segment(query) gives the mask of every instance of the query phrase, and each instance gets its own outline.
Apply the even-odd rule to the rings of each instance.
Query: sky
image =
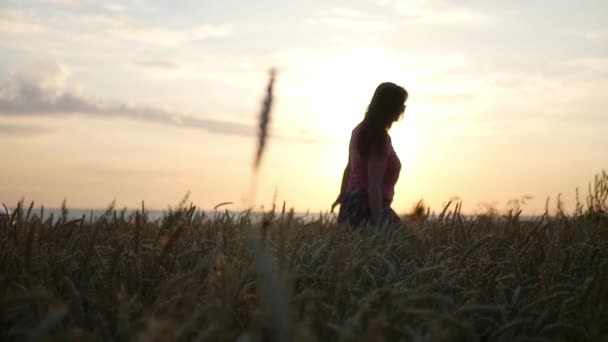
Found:
[[[362,118],[373,91],[380,82],[389,81],[404,86],[410,94],[404,118],[390,130],[394,147],[403,165],[392,208],[406,213],[420,198],[437,211],[451,199],[462,199],[465,212],[480,212],[489,204],[503,211],[519,199],[526,214],[543,213],[547,197],[554,203],[559,193],[569,209],[574,207],[575,190],[578,186],[584,199],[588,182],[608,164],[608,96],[608,2],[588,0],[577,2],[558,0],[496,1],[466,0],[232,1],[196,1],[0,0],[0,201],[10,207],[20,200],[57,208],[65,198],[72,208],[104,208],[114,199],[118,207],[139,207],[144,200],[148,208],[162,209],[177,203],[188,192],[190,201],[205,209],[229,200],[234,210],[283,202],[299,211],[327,211],[339,191],[351,130]],[[252,173],[257,119],[271,67],[278,69],[270,138],[259,173]]]

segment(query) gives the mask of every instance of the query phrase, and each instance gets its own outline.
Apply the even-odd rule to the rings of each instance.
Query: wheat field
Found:
[[[530,221],[519,220],[519,212],[464,217],[458,206],[448,206],[435,219],[419,212],[406,218],[406,224],[398,227],[373,227],[359,232],[335,225],[333,216],[325,215],[306,221],[282,210],[270,210],[257,222],[248,214],[207,214],[183,202],[159,220],[149,221],[143,209],[130,216],[111,208],[101,218],[69,220],[66,208],[60,218],[45,217],[44,212],[19,204],[10,216],[0,217],[0,339],[4,341],[22,340],[153,341],[578,341],[602,340],[608,337],[608,228],[606,176],[597,178],[585,205],[579,205],[574,213],[545,214]]]

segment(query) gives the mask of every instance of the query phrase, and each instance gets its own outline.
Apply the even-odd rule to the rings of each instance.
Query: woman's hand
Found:
[[[336,206],[340,204],[341,204],[342,198],[342,194],[340,194],[332,205],[331,208],[331,212],[329,213],[333,213]]]
[[[343,195],[347,190],[347,185],[350,173],[350,161],[347,164],[344,170],[341,184],[340,193],[334,203],[332,204],[330,213],[333,213],[336,206],[342,203]],[[349,157],[349,161],[350,160],[350,155]]]

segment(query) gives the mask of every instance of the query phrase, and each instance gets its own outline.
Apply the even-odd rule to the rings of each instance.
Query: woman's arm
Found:
[[[331,208],[331,212],[333,212],[335,208],[338,204],[340,204],[342,197],[346,192],[346,190],[350,173],[350,162],[348,162],[344,170],[341,185],[341,189],[339,194],[337,198],[334,203],[333,203]]]
[[[384,154],[380,154],[372,150],[368,159],[368,198],[372,221],[376,220],[381,217],[383,206],[382,186],[387,160],[387,156]]]

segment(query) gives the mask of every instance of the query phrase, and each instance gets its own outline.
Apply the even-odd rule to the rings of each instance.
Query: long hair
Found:
[[[408,97],[408,93],[404,88],[390,82],[386,82],[380,84],[376,89],[371,100],[359,129],[359,137],[357,143],[357,151],[366,159],[374,148],[379,154],[383,150],[387,139],[387,132],[393,122],[397,121],[403,112],[405,108],[404,104]]]

